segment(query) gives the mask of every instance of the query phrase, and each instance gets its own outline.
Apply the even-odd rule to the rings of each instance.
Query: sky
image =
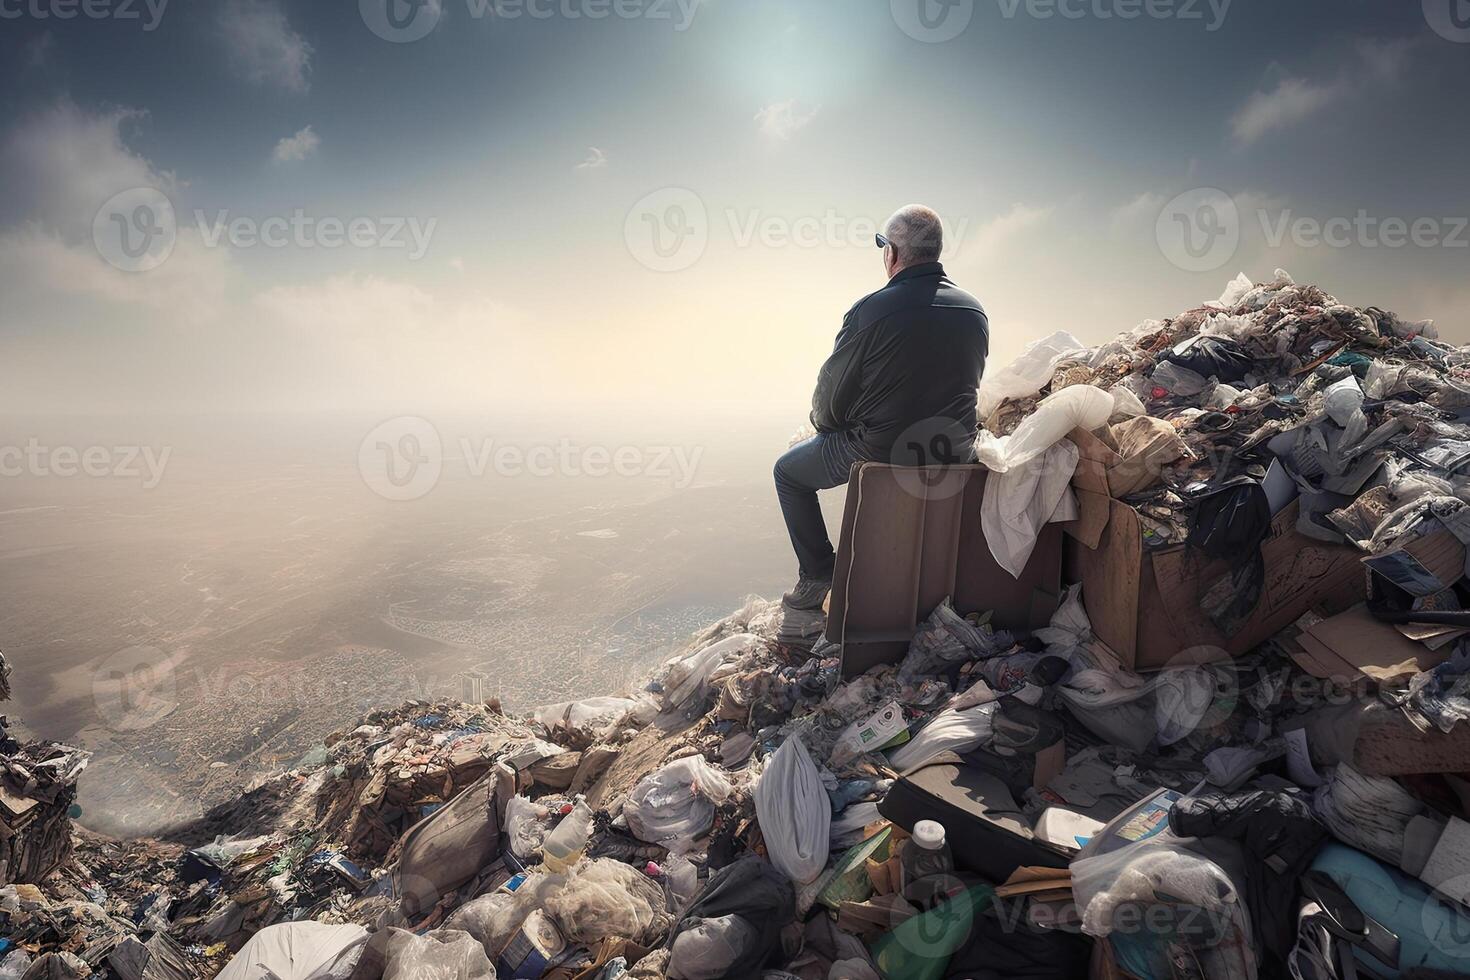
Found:
[[[816,372],[849,305],[885,281],[871,233],[900,205],[925,202],[947,221],[946,269],[990,311],[994,366],[1057,329],[1091,342],[1215,298],[1238,271],[1264,281],[1279,267],[1352,303],[1435,320],[1446,339],[1470,343],[1470,189],[1463,101],[1470,74],[1470,17],[1462,0],[584,0],[150,0],[0,0],[0,366],[0,414],[557,412],[682,426],[695,419],[804,418]]]

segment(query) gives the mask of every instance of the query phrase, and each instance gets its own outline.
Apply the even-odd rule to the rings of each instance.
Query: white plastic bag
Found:
[[[1019,579],[1030,558],[1042,529],[1048,522],[1075,520],[1080,509],[1070,484],[1081,455],[1077,447],[1071,440],[1062,440],[1044,451],[1041,456],[1002,474],[993,474],[988,477],[982,501],[981,523],[993,557],[1014,578]]]
[[[335,925],[306,921],[275,924],[262,929],[249,939],[218,975],[221,980],[253,980],[265,976],[277,977],[281,980],[344,980],[352,974],[368,938],[367,930],[357,925]]]
[[[649,843],[664,844],[674,851],[687,850],[695,839],[708,831],[712,825],[716,804],[722,803],[734,791],[729,776],[696,755],[671,762],[645,777],[635,786],[624,805],[623,814],[634,837]]]
[[[831,804],[817,768],[800,737],[792,737],[778,748],[765,767],[754,792],[758,821],[772,864],[800,886],[813,882],[824,871],[829,855],[831,814]]]
[[[993,701],[963,710],[947,709],[934,716],[911,740],[894,751],[889,758],[892,768],[901,773],[924,764],[944,752],[949,751],[964,753],[981,745],[991,737],[997,703]]]
[[[1064,331],[1059,331],[1053,335],[1030,343],[1015,361],[1000,370],[988,373],[983,379],[978,389],[978,415],[982,420],[988,418],[1006,399],[1033,396],[1049,383],[1058,365],[1069,359],[1084,359],[1091,352],[1079,339]]]
[[[550,810],[544,806],[535,803],[523,796],[517,795],[507,802],[505,831],[513,854],[524,862],[530,860],[540,851],[550,827]]]
[[[482,945],[488,956],[497,956],[520,928],[529,914],[540,907],[565,884],[566,876],[531,872],[514,892],[495,892],[472,900],[453,912],[444,922],[442,929],[462,931],[469,934]]]
[[[1043,399],[1035,411],[1008,436],[1000,437],[983,430],[979,433],[976,444],[977,461],[995,473],[1004,473],[1037,457],[1064,438],[1076,427],[1090,431],[1105,425],[1113,412],[1115,402],[1112,395],[1093,385],[1072,385]]]
[[[496,972],[485,951],[475,939],[466,933],[441,928],[419,937],[403,929],[392,929],[385,951],[386,963],[382,980],[496,980]]]

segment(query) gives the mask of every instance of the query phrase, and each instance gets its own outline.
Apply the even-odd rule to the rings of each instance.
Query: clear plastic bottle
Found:
[[[583,799],[579,797],[573,808],[546,837],[542,851],[542,861],[547,870],[555,874],[563,873],[582,859],[590,837],[593,823],[593,811]]]
[[[904,897],[924,909],[931,908],[945,897],[951,886],[955,883],[953,858],[946,839],[946,831],[942,824],[931,820],[921,820],[915,824],[910,838],[904,845],[900,855],[901,890]]]

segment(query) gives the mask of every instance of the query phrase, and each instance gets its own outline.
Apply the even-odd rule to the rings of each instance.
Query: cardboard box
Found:
[[[1333,616],[1364,600],[1366,574],[1360,563],[1361,553],[1348,545],[1333,545],[1299,534],[1295,529],[1299,507],[1294,501],[1277,515],[1262,546],[1267,578],[1255,611],[1232,637],[1223,635],[1199,608],[1199,594],[1228,569],[1228,562],[1207,559],[1182,545],[1150,550],[1144,548],[1141,523],[1131,506],[1110,497],[1107,472],[1118,456],[1097,438],[1079,430],[1070,435],[1082,454],[1073,482],[1082,514],[1067,526],[1065,567],[1067,581],[1082,583],[1083,602],[1097,637],[1116,653],[1123,666],[1137,671],[1241,655],[1288,626],[1309,610]]]
[[[842,646],[844,677],[856,676],[878,664],[898,661],[905,654],[916,627],[948,596],[959,612],[993,611],[992,623],[998,628],[1033,629],[1047,624],[1060,599],[1063,533],[1061,524],[1046,525],[1020,578],[1013,578],[994,560],[981,527],[980,515],[987,470],[979,465],[944,467],[897,467],[876,462],[855,465],[848,489],[829,609],[826,638]]]

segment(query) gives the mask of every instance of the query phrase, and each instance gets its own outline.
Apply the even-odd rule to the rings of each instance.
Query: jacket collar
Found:
[[[906,280],[925,276],[944,275],[944,269],[940,262],[918,264],[907,267],[896,274],[890,279],[890,285]]]

